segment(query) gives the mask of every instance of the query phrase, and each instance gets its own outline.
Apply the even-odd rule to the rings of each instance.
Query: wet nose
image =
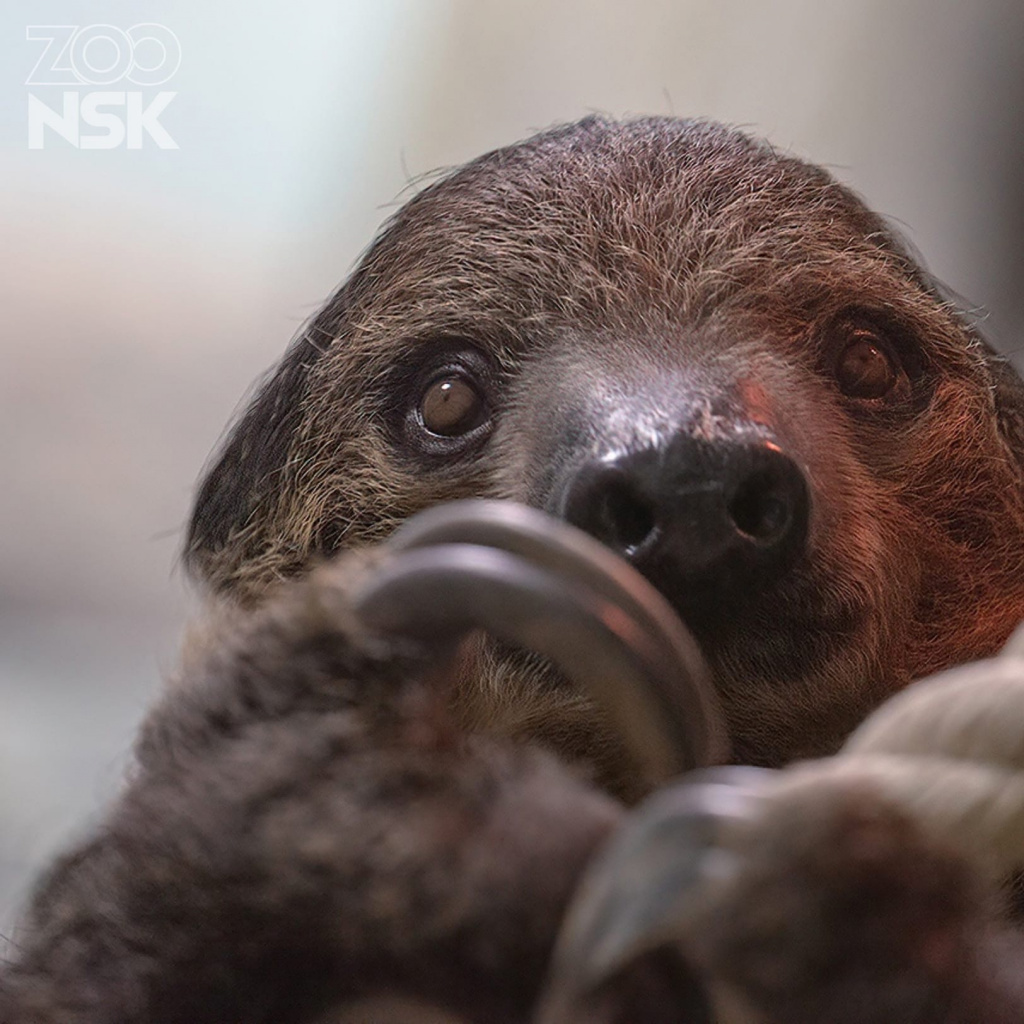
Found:
[[[687,595],[696,596],[704,609],[709,596],[731,601],[774,583],[787,571],[805,548],[810,510],[809,488],[800,467],[773,441],[762,438],[705,441],[681,433],[666,443],[584,463],[572,476],[562,496],[562,516],[624,556],[669,595],[685,604]]]

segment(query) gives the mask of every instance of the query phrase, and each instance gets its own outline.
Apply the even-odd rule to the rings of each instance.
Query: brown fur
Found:
[[[345,594],[359,568],[342,563],[288,588],[256,613],[222,618],[204,657],[196,657],[142,727],[131,781],[96,833],[46,874],[0,973],[0,1019],[5,1024],[300,1024],[335,1022],[380,998],[444,1007],[461,1020],[506,1024],[527,1021],[564,908],[592,848],[621,820],[622,809],[541,750],[460,735],[438,700],[445,683],[426,672],[421,652],[407,644],[368,635],[351,614]]]
[[[719,395],[737,391],[764,416],[808,475],[814,504],[808,552],[787,578],[712,630],[698,631],[725,701],[738,760],[769,764],[831,750],[872,705],[914,677],[995,651],[1024,613],[1024,490],[1022,486],[1021,385],[926,277],[879,217],[823,172],[718,125],[657,118],[619,124],[594,118],[482,157],[419,194],[392,219],[350,279],[308,327],[237,426],[200,492],[188,546],[188,564],[214,591],[246,605],[332,551],[378,541],[406,516],[434,502],[476,494],[549,504],[554,447],[567,428],[561,410],[589,386],[611,384],[659,408],[658,380],[696,376],[694,403],[708,417]],[[486,443],[464,458],[423,460],[396,438],[394,398],[426,348],[466,338],[494,364],[496,425]],[[613,781],[617,770],[587,702],[550,682],[542,666],[485,652],[456,699],[463,723],[515,736],[543,736],[568,756],[603,759]],[[901,407],[865,411],[839,394],[823,363],[830,326],[853,310],[880,319],[918,361],[912,392]]]
[[[745,838],[743,870],[722,884],[691,926],[692,939],[707,976],[715,978],[723,1005],[733,996],[740,1005],[757,1009],[754,1019],[765,1024],[818,1021],[840,1024],[947,1024],[962,1021],[1019,1024],[1023,1008],[1015,981],[1024,947],[1018,937],[992,935],[990,895],[956,855],[922,836],[914,825],[879,799],[868,785],[842,785],[813,784],[776,802]],[[1008,967],[1006,980],[998,978],[999,963]],[[993,955],[997,941],[1007,944],[999,957]]]
[[[623,805],[520,736],[542,737],[570,759],[597,760],[605,782],[634,797],[592,709],[537,661],[484,644],[464,659],[458,678],[443,678],[414,644],[369,633],[351,612],[347,588],[374,564],[373,544],[419,507],[457,496],[488,493],[551,508],[567,455],[615,430],[618,445],[679,425],[709,440],[733,431],[736,405],[800,462],[813,497],[807,547],[785,575],[762,590],[739,591],[728,615],[694,621],[728,711],[739,758],[772,763],[831,748],[868,707],[915,675],[995,650],[1024,612],[1024,391],[874,216],[824,173],[714,124],[657,120],[616,124],[592,119],[482,158],[417,197],[402,210],[264,386],[202,486],[189,539],[190,566],[235,607],[208,621],[205,642],[142,728],[132,780],[95,834],[45,876],[0,976],[0,1018],[7,1024],[308,1024],[379,1012],[515,1024],[531,1019],[563,912],[595,847],[624,820]],[[1020,1024],[1024,1017],[1018,937],[994,936],[979,880],[868,791],[812,789],[738,829],[738,861],[710,892],[709,917],[681,939],[696,969],[748,1019],[812,1023]],[[452,339],[469,339],[489,366],[495,428],[473,448],[439,455],[403,441],[401,413],[415,395],[415,367]],[[911,371],[900,401],[872,405],[842,397],[827,359],[836,321],[854,311],[896,340]],[[573,1018],[593,1024],[677,1021],[686,983],[673,945],[626,969]],[[362,548],[280,588],[337,548]]]
[[[625,817],[623,808],[548,754],[511,741],[461,735],[441,699],[449,684],[414,645],[369,634],[352,614],[346,594],[367,565],[348,556],[281,590],[258,610],[224,617],[210,630],[209,643],[150,715],[139,736],[132,779],[95,833],[46,873],[0,972],[0,1019],[6,1024],[342,1024],[368,1020],[525,1024],[533,1018],[559,925],[588,859]],[[673,946],[642,957],[567,1009],[566,1024],[670,1024],[693,1002],[694,980],[770,1024],[912,1024],[1021,1024],[1020,942],[992,930],[983,889],[964,863],[933,845],[863,786],[799,786],[758,821],[733,823],[738,870],[709,880],[705,910],[677,935],[686,967]],[[702,1013],[682,1018],[688,1024],[710,1024]]]

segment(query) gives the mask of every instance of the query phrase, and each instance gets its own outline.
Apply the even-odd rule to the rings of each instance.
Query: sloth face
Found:
[[[482,157],[416,196],[389,222],[352,277],[317,315],[240,421],[199,493],[189,540],[188,564],[215,589],[245,603],[329,553],[382,539],[403,518],[432,503],[476,494],[525,501],[584,528],[630,561],[666,595],[697,635],[714,669],[740,760],[767,764],[830,750],[882,696],[913,678],[994,650],[1024,613],[1021,386],[941,296],[881,220],[824,172],[715,124],[659,119],[620,123],[590,119]],[[589,707],[531,659],[485,647],[457,702],[466,724],[542,737],[572,756],[591,757],[603,744]]]

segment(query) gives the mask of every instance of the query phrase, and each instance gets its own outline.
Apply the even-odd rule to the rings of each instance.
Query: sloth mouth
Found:
[[[600,707],[619,732],[638,773],[651,788],[686,769],[722,761],[726,752],[726,731],[700,647],[659,592],[633,568],[587,534],[538,510],[508,502],[472,500],[433,507],[408,520],[389,540],[383,561],[353,594],[355,610],[371,630],[412,638],[449,657],[466,635],[478,629],[549,659]]]
[[[481,630],[494,638],[484,649],[497,664],[479,664],[477,703],[485,712],[479,722],[487,727],[487,704],[496,718],[525,721],[522,709],[509,711],[508,705],[532,705],[534,725],[556,706],[581,725],[587,703],[597,709],[626,752],[640,789],[649,791],[680,772],[729,759],[726,724],[719,697],[803,687],[837,655],[837,638],[856,628],[848,607],[841,619],[818,609],[813,617],[794,614],[807,607],[793,590],[787,595],[762,592],[742,610],[723,614],[720,603],[703,622],[689,603],[672,602],[627,562],[580,530],[531,508],[509,502],[472,500],[433,507],[405,522],[387,543],[382,561],[354,596],[356,611],[372,630],[413,638],[451,662],[466,635]],[[471,662],[459,660],[453,679],[464,679]]]

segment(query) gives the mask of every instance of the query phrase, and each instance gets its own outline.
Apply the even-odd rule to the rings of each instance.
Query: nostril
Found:
[[[628,554],[636,550],[653,532],[656,524],[653,504],[638,494],[627,480],[613,480],[608,482],[600,499],[600,519],[602,523],[605,542]]]
[[[807,478],[797,463],[771,442],[746,441],[706,443],[681,434],[663,448],[641,449],[583,463],[565,481],[557,496],[557,512],[568,522],[585,531],[642,569],[660,588],[679,597],[683,588],[697,586],[702,594],[736,594],[747,584],[763,587],[786,572],[804,550],[810,521],[811,497]]]
[[[728,512],[737,529],[757,541],[766,542],[774,540],[784,533],[790,522],[792,511],[785,487],[775,474],[763,471],[751,475],[737,489],[728,505]]]

